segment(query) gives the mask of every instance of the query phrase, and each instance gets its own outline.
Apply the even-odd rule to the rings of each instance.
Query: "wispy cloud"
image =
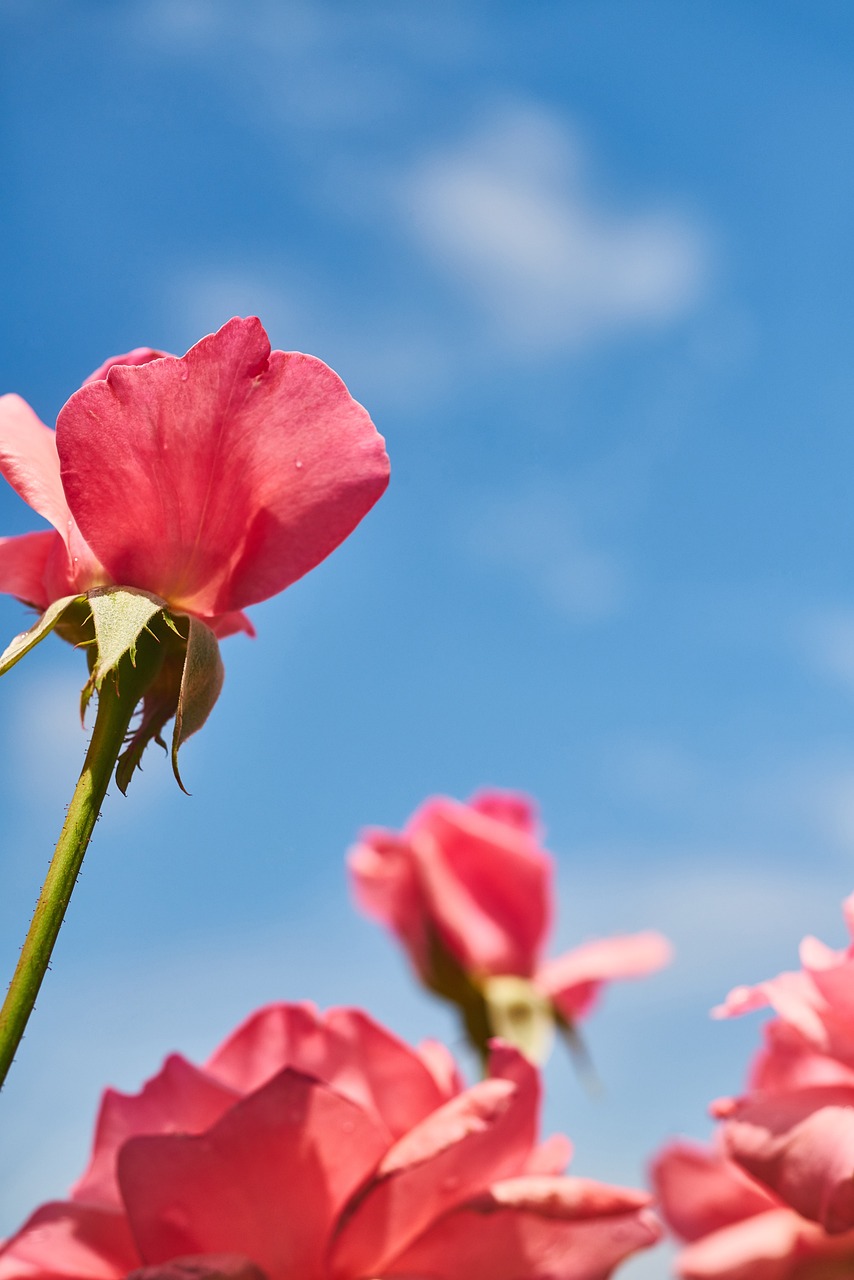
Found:
[[[527,349],[573,350],[630,329],[663,324],[681,315],[698,301],[707,277],[708,247],[702,231],[681,213],[665,207],[641,212],[620,212],[598,197],[588,177],[585,151],[566,122],[540,108],[523,106],[501,110],[480,130],[451,148],[425,156],[409,175],[404,196],[411,227],[430,254],[470,291],[504,343]]]
[[[843,686],[850,692],[854,693],[854,609],[838,609],[819,613],[807,620],[801,631],[802,644],[810,665],[820,674]]]
[[[595,623],[617,613],[623,604],[627,588],[623,571],[614,554],[593,544],[586,533],[580,507],[569,496],[548,485],[530,484],[517,492],[487,497],[471,505],[467,537],[471,555],[481,563],[523,578],[548,606],[573,622]]]

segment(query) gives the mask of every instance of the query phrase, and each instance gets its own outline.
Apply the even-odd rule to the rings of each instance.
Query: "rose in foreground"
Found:
[[[729,1155],[800,1214],[821,1224],[831,1234],[854,1231],[854,945],[837,952],[808,936],[800,946],[801,971],[786,973],[752,987],[736,988],[715,1014],[725,1017],[770,1005],[777,1015],[765,1028],[765,1045],[752,1067],[746,1094],[741,1099],[720,1101],[713,1110],[723,1122],[722,1138]],[[854,934],[854,895],[843,906],[848,929]]]
[[[151,1280],[222,1276],[237,1280],[328,1280],[605,1280],[624,1257],[658,1240],[659,1228],[646,1209],[647,1195],[562,1174],[570,1146],[559,1136],[537,1146],[538,1076],[524,1058],[508,1046],[494,1046],[489,1079],[464,1090],[448,1053],[435,1043],[414,1052],[357,1010],[334,1010],[322,1017],[309,1005],[277,1005],[257,1012],[199,1069],[176,1055],[135,1097],[107,1091],[102,1103],[90,1165],[67,1202],[44,1205],[0,1250],[0,1280],[116,1280],[135,1273]]]
[[[415,813],[401,834],[377,829],[365,831],[348,858],[355,895],[361,907],[395,933],[424,984],[461,1008],[470,1040],[482,1051],[494,1033],[513,1041],[534,1060],[541,1060],[547,1049],[554,1020],[567,1030],[591,1010],[605,981],[649,974],[669,962],[670,946],[660,934],[651,931],[589,942],[551,960],[541,958],[552,917],[552,858],[541,846],[536,812],[529,798],[509,792],[483,791],[464,804],[444,797],[430,799]]]
[[[0,540],[0,588],[42,612],[40,624],[14,642],[0,660],[1,674],[54,627],[77,643],[88,643],[95,685],[151,630],[161,643],[159,670],[150,682],[142,747],[178,709],[185,735],[204,721],[223,681],[216,640],[239,630],[253,633],[244,609],[281,591],[319,563],[346,538],[385,490],[389,474],[383,440],[335,373],[315,357],[272,350],[260,320],[234,318],[179,359],[145,347],[106,361],[65,404],[53,433],[18,395],[0,396],[0,473],[53,529]]]
[[[720,1151],[685,1142],[674,1142],[665,1147],[653,1163],[652,1178],[663,1214],[675,1234],[688,1244],[678,1255],[677,1274],[684,1280],[849,1280],[854,1273],[854,1232],[831,1236],[817,1224],[800,1216],[777,1196],[741,1170]]]

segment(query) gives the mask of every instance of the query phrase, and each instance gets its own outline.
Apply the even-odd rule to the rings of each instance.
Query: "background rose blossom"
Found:
[[[778,1016],[766,1028],[765,1044],[752,1068],[745,1096],[717,1104],[716,1112],[723,1121],[723,1142],[730,1155],[800,1213],[835,1233],[854,1230],[854,946],[834,951],[815,938],[805,938],[800,947],[802,969],[750,987],[736,988],[716,1011],[718,1016],[729,1016],[770,1005]],[[842,905],[849,931],[854,933],[854,895]]]
[[[593,941],[548,961],[542,955],[555,911],[552,857],[541,847],[539,825],[532,800],[515,793],[483,790],[465,804],[441,796],[424,802],[400,834],[379,830],[367,830],[347,858],[358,905],[395,932],[425,984],[464,1007],[469,1035],[480,1046],[494,1027],[495,1013],[488,1013],[485,1027],[477,1027],[478,1011],[471,1011],[471,987],[484,993],[489,1005],[499,981],[511,977],[528,980],[530,994],[526,998],[525,984],[517,983],[519,1001],[541,999],[569,1023],[589,1012],[605,980],[650,974],[668,962],[671,953],[668,941],[654,931]]]
[[[854,1272],[854,1230],[844,1236],[830,1236],[818,1225],[801,1217],[760,1183],[750,1177],[719,1150],[685,1142],[672,1142],[662,1149],[652,1165],[653,1184],[663,1216],[675,1234],[688,1245],[678,1255],[676,1271],[681,1280],[842,1280]]]

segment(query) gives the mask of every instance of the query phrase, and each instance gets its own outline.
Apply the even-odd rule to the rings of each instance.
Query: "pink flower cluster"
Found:
[[[108,1091],[103,1098],[90,1165],[65,1202],[44,1205],[0,1251],[0,1280],[214,1280],[366,1280],[369,1276],[392,1280],[605,1280],[623,1257],[658,1240],[660,1230],[646,1208],[648,1195],[564,1175],[570,1144],[558,1135],[538,1145],[539,1082],[535,1069],[514,1049],[494,1045],[488,1079],[464,1089],[448,1052],[434,1042],[413,1051],[357,1010],[337,1009],[320,1016],[310,1005],[273,1005],[253,1015],[199,1068],[174,1055],[135,1097]]]
[[[590,1012],[605,981],[649,974],[668,963],[672,951],[666,939],[652,931],[591,941],[549,960],[542,957],[552,919],[553,867],[551,856],[542,848],[537,813],[528,797],[509,792],[483,791],[464,804],[441,796],[429,800],[417,810],[401,834],[379,829],[367,830],[350,854],[349,865],[356,898],[365,911],[388,927],[403,944],[417,973],[426,984],[460,1005],[471,999],[471,991],[489,991],[489,979],[511,976],[525,979],[559,1019],[569,1025]],[[487,1025],[485,1036],[497,1030]]]
[[[274,1005],[255,1014],[200,1068],[174,1055],[138,1095],[104,1094],[90,1163],[66,1201],[44,1204],[0,1250],[0,1280],[578,1280],[608,1280],[618,1263],[661,1236],[646,1194],[565,1174],[571,1146],[561,1135],[539,1143],[539,1032],[555,1023],[570,1033],[608,980],[650,973],[669,960],[669,944],[651,932],[588,943],[550,961],[543,956],[552,913],[552,869],[530,801],[513,793],[483,792],[466,805],[440,798],[427,801],[401,834],[369,831],[350,856],[358,901],[397,934],[426,985],[459,1005],[487,1077],[466,1088],[448,1052],[433,1042],[413,1051],[358,1011],[338,1009],[322,1016],[310,1005]],[[339,545],[382,493],[389,475],[383,440],[335,374],[312,356],[272,351],[259,321],[234,319],[178,359],[145,347],[108,361],[67,401],[53,433],[18,396],[0,397],[0,473],[54,528],[0,540],[0,588],[45,613],[40,623],[10,646],[0,663],[4,671],[62,619],[67,637],[90,646],[90,670],[101,698],[100,665],[116,672],[155,613],[170,630],[151,635],[161,650],[141,696],[143,713],[121,781],[172,714],[177,718],[172,756],[214,704],[222,680],[216,637],[252,628],[243,609],[287,587]],[[103,619],[123,618],[120,644]]]
[[[714,1148],[708,1151],[678,1143],[663,1150],[653,1170],[663,1209],[676,1233],[691,1243],[680,1257],[680,1275],[687,1280],[834,1280],[854,1275],[854,944],[838,952],[810,936],[800,945],[801,970],[732,992],[714,1014],[723,1018],[770,1006],[776,1015],[764,1028],[764,1045],[752,1064],[744,1097],[717,1102],[712,1109],[720,1123]],[[854,895],[843,904],[849,931],[854,938]]]

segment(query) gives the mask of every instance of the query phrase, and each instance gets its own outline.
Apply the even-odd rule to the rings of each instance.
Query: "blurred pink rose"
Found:
[[[688,1244],[677,1258],[677,1275],[684,1280],[844,1280],[854,1275],[854,1232],[832,1236],[785,1205],[781,1199],[753,1179],[719,1151],[686,1142],[673,1142],[664,1148],[653,1163],[652,1176],[662,1213],[675,1234]]]
[[[604,982],[649,974],[669,962],[670,946],[659,933],[647,932],[589,942],[549,961],[542,958],[553,910],[553,862],[541,845],[535,809],[529,798],[509,792],[483,791],[464,804],[441,796],[425,802],[400,834],[378,829],[367,830],[348,856],[355,897],[363,910],[395,932],[425,984],[463,1007],[470,1036],[480,1047],[496,1029],[494,1016],[478,1014],[477,1000],[485,995],[496,1011],[503,1005],[512,1012],[514,1000],[533,1009],[539,999],[569,1025],[590,1011]],[[504,988],[497,981],[512,977],[526,981]],[[507,1025],[500,1026],[501,1035],[513,1034]]]
[[[414,1052],[358,1011],[334,1010],[322,1017],[307,1005],[277,1005],[256,1013],[199,1069],[175,1055],[135,1097],[108,1091],[103,1098],[91,1163],[67,1202],[44,1205],[0,1250],[0,1280],[203,1280],[218,1276],[236,1280],[516,1280],[605,1280],[624,1257],[657,1241],[660,1230],[645,1208],[647,1195],[563,1175],[570,1148],[564,1138],[536,1145],[539,1084],[535,1070],[514,1049],[495,1045],[489,1079],[464,1090],[447,1052],[435,1044]]]
[[[764,983],[735,989],[714,1013],[721,1018],[770,1005],[778,1016],[766,1027],[765,1043],[752,1068],[745,1097],[716,1103],[715,1113],[723,1122],[723,1141],[729,1155],[800,1214],[819,1223],[830,1233],[854,1230],[854,945],[836,952],[809,936],[800,946],[802,971],[785,973]],[[843,906],[849,932],[854,931],[854,895]]]
[[[314,356],[273,351],[259,320],[234,318],[179,359],[144,347],[106,361],[61,409],[54,434],[18,395],[0,396],[0,473],[55,530],[0,539],[0,589],[42,610],[58,599],[106,585],[139,588],[161,598],[176,610],[201,618],[220,636],[252,627],[242,610],[283,590],[326,557],[355,527],[387,487],[388,464],[383,441],[336,374]]]

